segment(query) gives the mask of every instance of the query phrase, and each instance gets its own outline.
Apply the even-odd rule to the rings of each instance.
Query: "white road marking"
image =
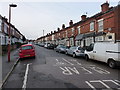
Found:
[[[74,64],[63,58],[62,57],[63,60],[71,65],[75,65]]]
[[[88,86],[89,86],[94,90],[96,90],[94,86],[87,81],[84,82],[88,84]]]
[[[92,72],[83,67],[81,67],[82,69],[88,72],[88,73],[85,74],[92,74]]]
[[[53,66],[62,65],[66,65],[66,63],[61,62],[60,63],[58,59],[54,59],[58,62]]]
[[[107,89],[110,89],[110,87],[106,84],[100,80],[96,80],[92,81],[89,82],[99,82],[104,85]]]
[[[116,80],[115,81],[119,83],[120,83],[120,81]]]
[[[88,67],[95,71],[101,74],[109,74],[111,73],[101,68],[92,66],[93,67]]]
[[[82,64],[78,62],[76,63],[81,66]]]
[[[112,82],[117,85],[120,86],[120,84],[119,84],[112,80],[103,80],[101,81],[108,82]]]
[[[99,67],[96,67],[99,69],[104,71],[108,74],[110,74],[110,72],[106,70]]]
[[[62,69],[64,71],[62,73],[66,75],[72,75],[73,74],[72,72],[74,72],[75,74],[80,74],[79,71],[74,67],[72,68],[71,67],[60,67],[60,69]],[[73,71],[71,72],[71,71]]]
[[[71,71],[66,67],[62,68],[62,67],[59,68],[63,70],[63,74],[68,75],[72,75]]]
[[[68,67],[68,68],[77,74],[80,74],[76,68],[75,67],[71,68],[72,67]]]
[[[22,88],[25,90],[26,88],[27,78],[29,69],[29,65],[31,64],[27,64],[27,66],[24,78],[23,84]]]
[[[58,61],[60,60],[56,59],[57,62],[60,62]]]

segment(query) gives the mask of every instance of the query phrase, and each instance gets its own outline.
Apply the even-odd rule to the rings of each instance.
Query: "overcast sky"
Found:
[[[8,8],[9,4],[13,3],[17,4],[17,6],[16,8],[12,8],[12,17],[11,22],[24,36],[28,39],[37,39],[37,38],[42,36],[43,34],[43,29],[45,32],[45,36],[48,32],[49,33],[52,31],[57,30],[58,26],[60,29],[64,23],[67,28],[68,25],[70,20],[73,20],[74,24],[75,23],[81,20],[81,15],[86,14],[87,11],[87,16],[89,17],[101,11],[101,4],[107,1],[105,0],[101,2],[94,2],[96,1],[91,2],[87,2],[89,0],[86,0],[86,2],[73,2],[74,1],[66,2],[54,2],[56,1],[48,2],[43,2],[34,0],[34,2],[32,1],[28,1],[28,0],[25,2],[5,2],[0,2],[0,14],[5,17],[8,18]],[[118,0],[114,0],[115,2],[109,0],[110,4],[110,6],[114,6],[118,5]]]

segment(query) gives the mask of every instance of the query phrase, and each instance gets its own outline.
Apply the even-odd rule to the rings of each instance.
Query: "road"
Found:
[[[61,53],[58,53],[53,50],[51,50],[38,46],[35,45],[36,53],[36,57],[35,59],[31,58],[28,58],[20,61],[13,72],[4,86],[4,88],[25,88],[23,89],[30,88],[67,88],[65,89],[72,88],[79,88],[83,89],[88,88],[94,89],[94,90],[98,88],[107,89],[111,88],[114,89],[118,89],[120,90],[120,70],[119,68],[113,69],[109,68],[105,63],[103,63],[91,60],[87,61],[83,58],[79,57],[78,58],[74,58],[71,56],[66,55]]]

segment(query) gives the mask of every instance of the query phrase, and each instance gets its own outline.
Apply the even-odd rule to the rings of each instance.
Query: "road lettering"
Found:
[[[72,71],[73,72],[76,74],[80,74],[76,68],[74,66],[73,68],[69,67],[63,67],[65,68],[61,67],[59,68],[64,71],[62,73],[66,75],[73,75]]]

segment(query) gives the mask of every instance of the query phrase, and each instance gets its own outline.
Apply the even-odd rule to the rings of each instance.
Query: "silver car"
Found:
[[[70,47],[70,48],[66,50],[66,54],[72,55],[73,57],[82,56],[84,57],[85,56],[84,52],[84,48],[83,50],[80,46],[74,46]]]

